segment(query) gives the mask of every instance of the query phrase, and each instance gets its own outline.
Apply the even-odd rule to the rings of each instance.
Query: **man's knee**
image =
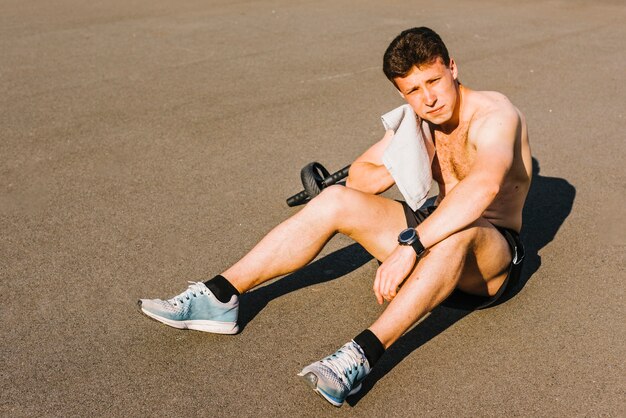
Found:
[[[332,185],[320,191],[322,192],[309,202],[306,207],[307,210],[321,216],[328,216],[332,218],[341,216],[341,212],[349,205],[349,189],[343,186],[337,185]]]
[[[492,249],[491,240],[493,236],[501,238],[500,234],[489,222],[482,218],[480,218],[467,227],[449,236],[429,249],[429,253],[437,256],[430,257],[433,259],[452,261],[457,260],[463,264],[469,255],[475,260],[479,253],[483,253]],[[496,232],[494,235],[491,230]]]
[[[348,195],[350,190],[343,186],[339,185],[331,185],[321,191],[319,195],[312,199],[306,206],[314,206],[323,208],[327,208],[340,207],[344,206],[346,202],[349,198]]]
[[[344,186],[335,184],[327,187],[322,190],[320,194],[315,198],[324,200],[327,199],[335,201],[336,200],[341,200],[345,198],[346,194],[347,194],[353,189],[349,189]]]
[[[480,225],[480,219],[472,224],[460,231],[458,231],[452,234],[432,247],[430,250],[442,253],[452,253],[456,254],[460,252],[466,253],[471,249],[477,239]]]

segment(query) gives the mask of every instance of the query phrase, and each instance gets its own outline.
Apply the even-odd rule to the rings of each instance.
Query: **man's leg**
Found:
[[[395,201],[340,186],[331,186],[310,202],[300,211],[273,229],[245,256],[222,274],[230,282],[242,293],[268,280],[294,271],[306,265],[316,257],[324,246],[336,232],[342,233],[350,237],[360,244],[377,259],[382,261],[391,253],[397,244],[397,234],[406,227],[404,214],[401,204]]]
[[[142,299],[139,303],[143,313],[170,326],[211,332],[231,334],[237,332],[238,295],[266,281],[299,269],[312,261],[332,236],[339,232],[351,237],[358,242],[377,259],[384,260],[393,250],[397,244],[397,235],[406,225],[402,204],[395,201],[340,186],[331,186],[310,202],[299,212],[272,230],[244,257],[221,275],[205,283],[192,283],[186,291],[169,300],[153,299]]]
[[[466,292],[484,295],[494,295],[505,280],[511,258],[509,246],[498,230],[482,218],[470,227],[453,235],[429,249],[427,253],[418,263],[381,316],[366,330],[329,357],[305,367],[300,374],[314,390],[335,406],[341,406],[347,396],[358,391],[362,382],[384,350],[394,342],[422,317],[438,305],[457,287]]]
[[[417,265],[383,313],[369,328],[387,348],[394,342],[416,322],[446,299],[456,287],[468,293],[484,296],[494,295],[505,280],[511,259],[510,248],[500,232],[488,222],[482,219],[470,227],[453,235],[429,249],[428,253]]]

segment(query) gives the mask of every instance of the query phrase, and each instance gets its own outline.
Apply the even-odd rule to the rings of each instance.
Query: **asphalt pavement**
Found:
[[[113,0],[104,2],[0,0],[0,276],[0,416],[457,416],[624,416],[626,412],[624,299],[625,191],[626,6],[620,1],[342,1],[221,1]],[[379,116],[403,103],[381,71],[383,51],[402,29],[424,25],[439,31],[459,67],[461,81],[472,89],[501,91],[526,114],[535,166],[535,178],[524,214],[523,236],[529,250],[521,284],[504,304],[474,312],[440,306],[385,354],[359,394],[338,410],[317,397],[296,376],[302,367],[331,353],[371,323],[381,311],[370,288],[378,263],[348,238],[336,237],[310,266],[242,296],[241,333],[232,337],[171,329],[139,314],[135,301],[141,297],[170,297],[184,290],[188,280],[206,280],[236,261],[275,225],[299,209],[286,207],[285,198],[300,190],[299,169],[309,161],[320,161],[332,171],[343,167],[384,134]]]

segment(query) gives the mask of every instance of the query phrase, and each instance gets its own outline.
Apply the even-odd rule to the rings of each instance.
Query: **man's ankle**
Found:
[[[370,368],[373,368],[374,366],[385,351],[385,347],[375,334],[370,330],[366,329],[354,338],[353,340],[356,344],[360,346],[364,353],[368,361]]]
[[[238,296],[240,295],[239,291],[225,278],[220,275],[218,275],[213,278],[209,280],[204,283],[207,287],[215,296],[220,302],[225,303],[229,302],[233,295]]]

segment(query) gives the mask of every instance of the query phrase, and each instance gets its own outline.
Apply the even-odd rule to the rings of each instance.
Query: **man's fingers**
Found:
[[[386,296],[386,300],[391,301],[396,295],[396,287],[397,289],[396,280],[394,279],[390,279],[387,283],[385,294]]]
[[[385,300],[389,301],[390,285],[390,281],[387,277],[386,280],[384,282],[384,286],[382,291],[383,297],[384,295]]]
[[[381,294],[380,288],[381,280],[381,269],[380,266],[377,270],[376,275],[375,282],[374,280],[373,290],[375,294],[378,304],[382,304],[383,302],[383,298]]]
[[[382,304],[384,300],[389,301],[393,300],[397,294],[399,285],[403,282],[410,272],[415,263],[409,264],[411,260],[406,260],[406,252],[402,255],[397,248],[377,270],[373,287],[378,303]]]
[[[384,294],[386,300],[390,302],[394,297],[395,296],[396,278],[397,272],[396,272],[392,275],[387,277],[385,281],[385,286],[383,294]]]
[[[390,301],[391,300],[390,295],[390,274],[387,270],[389,269],[382,266],[378,269],[374,285],[374,291],[376,295],[379,304],[383,304],[385,300]]]
[[[381,266],[377,271],[376,277],[374,285],[374,290],[379,304],[381,304],[385,301],[391,301],[395,295],[393,291],[395,282],[394,278],[398,273],[390,270],[389,266]]]
[[[378,304],[383,304],[383,297],[379,290],[377,288],[375,291],[375,294],[377,301]]]

